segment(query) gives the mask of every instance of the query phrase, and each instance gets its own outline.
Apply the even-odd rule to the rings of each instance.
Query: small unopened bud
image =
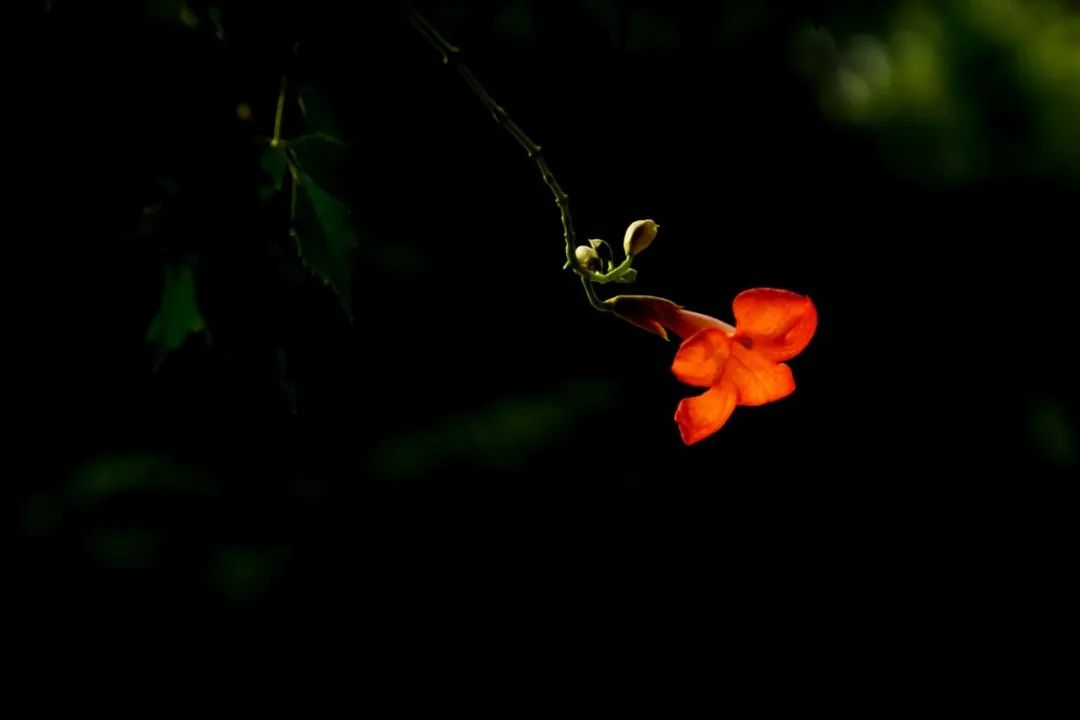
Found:
[[[602,261],[596,250],[592,247],[584,245],[576,247],[575,254],[576,258],[580,266],[592,272],[599,272],[602,267]]]
[[[628,226],[624,239],[624,251],[628,256],[640,254],[653,242],[660,226],[650,219],[636,221]]]

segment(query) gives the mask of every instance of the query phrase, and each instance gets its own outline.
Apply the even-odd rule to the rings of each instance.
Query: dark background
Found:
[[[822,318],[816,338],[792,364],[799,390],[776,405],[738,409],[718,435],[687,449],[671,419],[678,399],[693,393],[668,372],[676,347],[589,308],[575,278],[565,271],[559,215],[534,166],[392,4],[255,2],[53,3],[31,9],[19,89],[18,177],[33,198],[8,221],[29,252],[14,313],[27,321],[10,351],[27,366],[11,377],[17,410],[7,480],[18,501],[16,584],[28,613],[74,625],[207,618],[288,626],[323,622],[377,635],[501,626],[509,638],[571,623],[637,637],[646,627],[761,646],[768,637],[856,649],[964,634],[968,646],[1001,642],[1013,620],[1038,625],[1042,616],[1015,609],[1057,602],[1069,518],[1066,488],[1076,474],[1075,285],[1076,191],[1080,168],[1080,11],[1074,3],[843,3],[494,2],[421,4],[494,96],[543,148],[570,200],[579,236],[619,241],[628,222],[651,216],[663,226],[630,292],[652,293],[730,320],[730,301],[742,289],[773,285],[813,296]],[[352,262],[351,322],[335,294],[299,263],[283,196],[263,202],[261,168],[282,72],[289,73],[284,138],[310,132],[294,93],[314,88],[344,143],[318,181],[351,208],[359,243]],[[191,266],[204,329],[162,358],[146,335],[161,301],[166,266]]]

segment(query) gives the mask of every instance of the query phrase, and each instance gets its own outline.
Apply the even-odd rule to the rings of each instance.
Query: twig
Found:
[[[610,311],[611,307],[601,302],[575,255],[576,241],[567,195],[559,184],[544,158],[542,150],[509,116],[505,110],[496,102],[461,59],[461,50],[447,41],[412,5],[407,4],[410,18],[413,25],[441,55],[443,63],[453,65],[468,86],[492,114],[493,118],[526,152],[535,163],[545,184],[551,192],[559,209],[564,233],[566,260],[566,267],[571,269],[579,275],[590,303],[597,310]]]
[[[281,79],[278,97],[276,104],[273,132],[271,143],[271,147],[278,147],[281,143],[281,132],[287,85],[287,76],[283,73]]]

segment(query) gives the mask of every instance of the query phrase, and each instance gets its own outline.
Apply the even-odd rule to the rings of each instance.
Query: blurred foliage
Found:
[[[1061,468],[1072,468],[1076,466],[1080,450],[1075,428],[1065,404],[1057,399],[1042,397],[1033,399],[1030,406],[1028,427],[1030,438],[1042,459],[1050,465]]]
[[[39,540],[68,537],[76,543],[90,563],[103,571],[142,574],[164,569],[176,573],[184,583],[203,583],[204,590],[217,594],[225,601],[244,605],[265,596],[274,577],[280,575],[289,556],[289,549],[246,542],[241,544],[227,540],[232,533],[226,528],[210,547],[205,547],[205,524],[210,518],[205,501],[220,498],[219,488],[208,475],[161,455],[141,453],[104,455],[89,460],[73,472],[67,485],[52,494],[38,494],[27,499],[22,509],[24,535]],[[173,512],[184,509],[179,523]],[[190,566],[192,554],[198,558],[195,568]]]
[[[92,532],[87,539],[86,543],[88,551],[92,559],[103,568],[125,570],[147,570],[160,563],[160,547],[162,539],[160,531],[144,528],[117,528],[103,527]]]
[[[526,0],[510,0],[495,16],[493,22],[493,29],[497,32],[513,38],[516,42],[527,43],[534,41],[536,37],[536,20],[532,10],[532,4]]]
[[[680,45],[679,29],[674,19],[665,14],[661,14],[647,8],[639,8],[630,12],[625,21],[625,40],[627,49],[631,51],[659,51],[672,50]]]
[[[98,457],[88,461],[72,474],[65,496],[73,508],[82,511],[90,511],[121,498],[138,495],[197,496],[213,495],[214,486],[198,474],[162,456],[153,454],[118,454]]]
[[[209,578],[211,585],[229,601],[239,604],[250,604],[259,600],[266,595],[273,580],[284,572],[288,557],[288,550],[281,548],[270,548],[247,545],[228,545],[216,550],[210,563]]]
[[[473,469],[504,470],[519,469],[544,448],[563,442],[572,442],[572,433],[610,405],[615,396],[615,389],[611,383],[595,380],[579,380],[538,397],[507,397],[489,407],[473,412],[447,418],[434,427],[390,438],[374,452],[371,468],[382,478],[393,481],[420,479],[446,469],[462,466]]]
[[[21,516],[23,533],[30,538],[42,539],[56,532],[63,522],[63,508],[60,500],[51,495],[39,494],[31,496],[24,501]]]
[[[916,177],[957,182],[1016,173],[1080,177],[1080,54],[1080,11],[1064,3],[1051,0],[998,0],[987,2],[905,0],[884,6],[884,30],[834,34],[828,26],[807,26],[795,39],[796,66],[819,83],[822,108],[835,119],[877,132],[893,164]]]

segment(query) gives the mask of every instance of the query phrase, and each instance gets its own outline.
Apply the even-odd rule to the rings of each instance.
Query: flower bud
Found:
[[[627,256],[640,254],[652,243],[659,229],[659,225],[650,219],[636,221],[628,226],[625,234],[623,247]]]
[[[592,247],[585,245],[579,245],[575,251],[575,256],[579,265],[580,266],[592,272],[599,272],[602,267],[601,259],[596,250]]]

